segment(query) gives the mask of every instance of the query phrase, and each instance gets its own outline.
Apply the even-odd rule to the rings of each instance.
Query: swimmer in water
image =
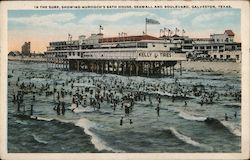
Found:
[[[120,126],[124,125],[123,124],[123,117],[121,117],[120,122]]]
[[[225,115],[225,121],[228,121],[228,117],[226,112]]]
[[[130,119],[130,125],[133,124],[132,119]]]
[[[66,114],[65,113],[65,102],[62,102],[62,115]]]
[[[60,104],[59,102],[56,109],[57,111],[57,115],[60,115]]]
[[[159,113],[160,109],[159,106],[159,102],[155,110],[157,110],[157,115],[159,118]]]
[[[33,104],[31,104],[30,115],[33,115]]]

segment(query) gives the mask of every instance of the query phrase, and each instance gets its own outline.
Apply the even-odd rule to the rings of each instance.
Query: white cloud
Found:
[[[180,9],[178,10],[172,10],[174,11],[170,12],[170,15],[176,18],[184,18],[192,14],[197,12],[197,10],[189,9]]]
[[[166,27],[172,28],[180,25],[181,24],[179,20],[175,19],[167,19],[160,17],[159,20],[161,24],[161,26]]]
[[[231,16],[235,15],[231,12],[226,11],[222,11],[220,12],[213,13],[203,14],[199,15],[195,17],[192,21],[192,25],[199,25],[205,22],[207,22],[211,20],[214,20],[219,18],[223,18],[227,16]]]
[[[58,23],[63,23],[68,22],[74,19],[76,17],[73,14],[69,13],[61,13],[63,14],[58,14],[40,15],[34,15],[30,17],[21,17],[9,18],[9,21],[12,22],[20,23],[28,25],[36,26],[49,27],[56,27]]]
[[[96,14],[92,14],[87,16],[80,21],[80,22],[84,22],[87,23],[85,22],[91,23],[97,21],[104,21],[113,22],[121,20],[126,18],[133,17],[151,16],[155,16],[155,15],[149,12],[126,12],[122,13],[118,13],[110,15]]]

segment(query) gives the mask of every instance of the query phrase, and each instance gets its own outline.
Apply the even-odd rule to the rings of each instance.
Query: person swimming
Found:
[[[131,118],[130,121],[130,125],[134,123],[133,122]]]
[[[123,117],[121,117],[120,122],[120,126],[124,125],[123,124]]]
[[[59,102],[56,109],[57,111],[57,115],[60,115],[60,104]]]
[[[33,115],[33,104],[31,104],[30,115]]]
[[[160,109],[159,106],[159,102],[155,110],[157,111],[157,115],[159,118],[159,113]]]
[[[62,115],[66,114],[65,113],[65,102],[62,102]]]
[[[228,117],[226,112],[225,115],[225,121],[228,121]]]
[[[235,112],[234,114],[235,120],[237,117],[237,112]]]

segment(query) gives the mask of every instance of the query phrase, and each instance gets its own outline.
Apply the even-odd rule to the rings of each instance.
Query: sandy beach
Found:
[[[240,73],[241,69],[241,63],[231,62],[212,62],[194,61],[183,61],[182,64],[183,70],[190,71],[196,71],[203,72],[201,71],[210,72],[227,73]]]

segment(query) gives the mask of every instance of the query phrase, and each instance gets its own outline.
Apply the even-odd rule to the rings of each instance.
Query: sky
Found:
[[[60,41],[67,40],[68,33],[72,35],[73,39],[77,40],[79,35],[85,35],[88,37],[92,33],[99,33],[99,25],[103,25],[103,31],[104,37],[118,36],[118,33],[124,32],[128,35],[141,35],[145,29],[145,18],[155,19],[161,23],[158,25],[148,25],[146,34],[158,37],[160,36],[159,29],[166,28],[173,30],[177,27],[180,30],[186,30],[184,35],[196,38],[208,38],[210,34],[217,33],[224,33],[224,30],[231,29],[236,35],[236,41],[240,42],[240,9],[81,9],[77,10],[8,10],[8,44],[9,51],[20,51],[22,44],[26,41],[31,41],[31,52],[44,52],[50,41]]]

